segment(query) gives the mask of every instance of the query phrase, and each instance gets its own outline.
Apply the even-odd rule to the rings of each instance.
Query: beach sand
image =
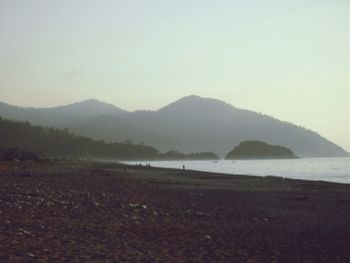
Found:
[[[0,163],[0,262],[142,262],[350,262],[350,185],[342,184],[283,179],[276,177],[262,177],[217,174],[201,172],[122,165],[110,163],[67,161],[44,161],[40,162],[22,162]]]

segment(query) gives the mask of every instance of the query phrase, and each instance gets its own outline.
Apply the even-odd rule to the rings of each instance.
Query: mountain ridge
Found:
[[[76,133],[96,139],[102,139],[110,141],[120,141],[131,140],[137,143],[146,143],[154,146],[161,151],[166,151],[171,149],[186,152],[196,151],[201,152],[212,151],[223,157],[230,150],[244,140],[261,140],[270,144],[285,145],[301,157],[320,157],[345,156],[349,154],[342,148],[315,132],[298,126],[289,122],[282,121],[267,115],[244,109],[237,108],[221,100],[189,95],[154,111],[142,110],[129,112],[110,104],[93,99],[86,100],[68,105],[45,109],[21,108],[20,112],[26,114],[18,114],[18,107],[7,105],[6,111],[0,102],[0,116],[11,119],[31,122],[35,124],[69,129]]]

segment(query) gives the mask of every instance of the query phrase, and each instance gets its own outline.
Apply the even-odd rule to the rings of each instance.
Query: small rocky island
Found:
[[[298,158],[291,150],[283,146],[275,145],[270,145],[264,142],[260,141],[243,141],[236,147],[230,152],[226,155],[225,159],[231,160],[234,159],[293,159]]]

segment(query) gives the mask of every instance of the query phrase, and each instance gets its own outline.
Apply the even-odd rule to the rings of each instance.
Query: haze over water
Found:
[[[283,177],[284,178],[309,180],[345,183],[350,184],[350,157],[346,157],[344,158],[313,158],[273,160],[237,160],[233,161],[229,160],[209,161],[163,161],[141,162],[128,162],[128,164],[144,164],[148,163],[152,166],[156,167],[173,168],[182,169],[183,165],[185,165],[186,170],[193,170],[219,173],[247,175],[266,176],[270,175]]]

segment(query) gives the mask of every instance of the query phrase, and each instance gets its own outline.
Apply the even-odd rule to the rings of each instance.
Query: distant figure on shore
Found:
[[[183,165],[183,170],[185,170],[185,165]]]

